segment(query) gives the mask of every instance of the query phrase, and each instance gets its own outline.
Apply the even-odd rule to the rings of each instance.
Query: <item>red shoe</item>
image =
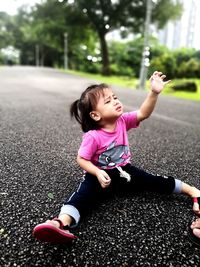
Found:
[[[40,241],[44,242],[53,243],[69,243],[73,241],[73,240],[77,238],[76,236],[69,232],[69,230],[63,230],[69,227],[64,226],[62,222],[57,218],[52,219],[60,223],[60,228],[55,227],[55,226],[48,222],[37,225],[33,230],[33,236]]]

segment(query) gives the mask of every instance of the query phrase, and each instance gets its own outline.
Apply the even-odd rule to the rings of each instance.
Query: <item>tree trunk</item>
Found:
[[[102,69],[102,74],[107,76],[110,75],[109,57],[109,54],[107,45],[105,37],[105,34],[103,33],[99,33],[100,43],[101,47],[102,61],[103,64]]]

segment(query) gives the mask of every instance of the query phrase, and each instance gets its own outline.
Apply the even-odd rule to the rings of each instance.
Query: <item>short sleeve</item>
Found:
[[[137,119],[137,111],[133,111],[131,112],[127,112],[123,114],[122,113],[122,118],[125,122],[126,126],[127,131],[128,130],[132,128],[137,128],[139,125],[139,123]]]
[[[80,147],[78,151],[78,155],[83,158],[87,160],[91,160],[91,159],[95,153],[97,149],[97,143],[94,137],[95,136],[93,136],[89,133],[85,133],[83,136],[82,142]]]

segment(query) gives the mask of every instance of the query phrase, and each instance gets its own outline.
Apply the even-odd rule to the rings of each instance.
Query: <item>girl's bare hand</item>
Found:
[[[164,76],[162,72],[155,71],[151,77],[150,76],[151,91],[157,94],[158,94],[163,90],[164,86],[170,82],[172,80],[165,81],[163,80],[167,77],[166,76],[165,74]]]
[[[108,174],[103,170],[99,170],[96,175],[99,182],[102,188],[105,188],[109,186],[111,182],[111,180]]]

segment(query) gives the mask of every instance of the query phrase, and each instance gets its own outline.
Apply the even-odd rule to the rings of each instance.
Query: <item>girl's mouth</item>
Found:
[[[116,108],[116,112],[117,110],[118,112],[122,110],[122,108],[123,107],[119,106]]]

